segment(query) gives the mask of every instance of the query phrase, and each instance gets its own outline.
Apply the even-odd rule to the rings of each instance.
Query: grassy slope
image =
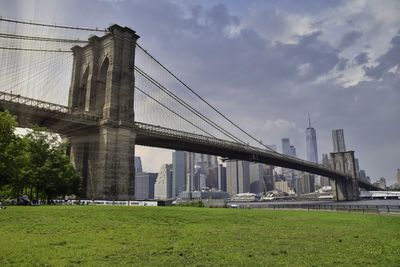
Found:
[[[175,266],[179,265],[224,266],[250,265],[255,266],[369,266],[400,266],[400,217],[381,216],[344,213],[285,211],[158,207],[138,207],[58,206],[56,207],[10,207],[5,210],[0,210],[0,266],[9,265],[72,265],[79,264],[95,266],[125,265],[146,266]]]

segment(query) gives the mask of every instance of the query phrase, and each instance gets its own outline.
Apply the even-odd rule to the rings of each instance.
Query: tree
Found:
[[[17,123],[14,117],[8,112],[0,112],[0,198],[5,197],[16,197],[25,194],[29,195],[31,199],[49,199],[70,194],[78,194],[81,180],[70,162],[66,152],[67,145],[61,141],[58,135],[46,132],[44,128],[35,128],[22,138],[15,134]]]
[[[64,196],[68,194],[78,194],[81,180],[69,160],[66,154],[66,149],[67,145],[65,143],[61,143],[57,135],[49,133],[43,131],[43,128],[36,128],[24,137],[27,143],[27,147],[29,155],[28,165],[30,192],[32,198],[35,191],[36,195],[36,199],[46,199],[48,200],[60,196]]]
[[[10,113],[6,111],[7,112],[0,112],[0,189],[4,189],[6,186],[8,191],[12,194],[17,194],[16,190],[17,191],[21,190],[20,186],[10,186],[11,184],[18,185],[20,184],[22,175],[23,175],[22,168],[26,161],[26,156],[24,148],[24,142],[15,133],[17,123],[14,117]]]

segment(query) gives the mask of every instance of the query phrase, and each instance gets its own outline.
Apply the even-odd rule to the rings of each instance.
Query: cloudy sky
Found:
[[[113,22],[133,28],[141,37],[139,43],[158,58],[224,113],[267,144],[277,144],[279,149],[281,137],[289,137],[300,157],[305,158],[305,129],[308,123],[308,112],[317,131],[319,154],[332,152],[331,129],[344,128],[347,149],[355,150],[361,166],[373,180],[383,176],[389,179],[389,184],[393,183],[396,171],[400,164],[400,1],[368,1],[364,0],[348,1],[268,1],[188,0],[84,1],[80,0],[36,1],[0,0],[0,15],[27,20],[36,20],[44,22],[105,28]],[[138,147],[137,154],[142,156],[145,171],[158,171],[161,164],[170,161],[170,151],[150,149]]]

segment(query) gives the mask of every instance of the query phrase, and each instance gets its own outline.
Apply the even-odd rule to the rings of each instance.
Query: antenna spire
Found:
[[[309,124],[309,128],[311,128],[311,123],[310,114],[308,111],[308,118]]]

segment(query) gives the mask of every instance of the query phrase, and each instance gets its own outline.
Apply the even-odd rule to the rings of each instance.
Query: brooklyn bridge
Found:
[[[0,110],[7,110],[16,116],[20,127],[29,128],[35,125],[42,126],[68,140],[71,161],[82,178],[85,196],[94,196],[98,199],[114,199],[125,200],[134,198],[135,178],[134,158],[136,145],[164,148],[214,155],[229,159],[245,160],[307,172],[329,178],[334,181],[334,191],[337,200],[358,200],[360,187],[371,191],[376,188],[367,181],[359,180],[355,167],[354,151],[330,153],[330,167],[281,154],[271,149],[245,130],[195,91],[138,43],[139,36],[130,28],[113,25],[104,30],[74,27],[0,19],[0,35],[1,45]],[[88,34],[92,35],[87,39],[79,38]]]

